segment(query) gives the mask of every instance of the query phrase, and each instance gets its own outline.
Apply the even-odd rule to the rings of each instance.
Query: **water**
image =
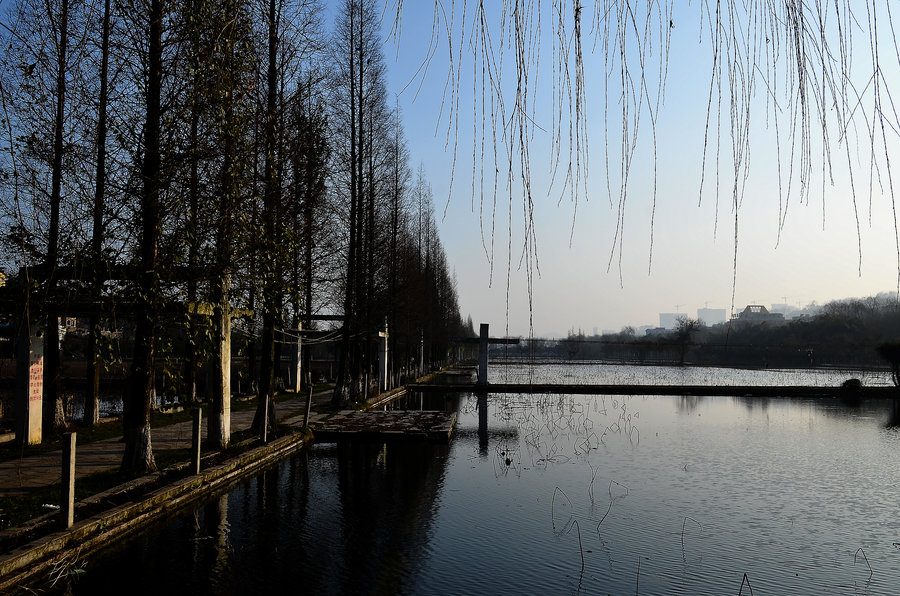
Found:
[[[827,386],[836,387],[849,378],[857,378],[866,386],[888,386],[892,384],[890,372],[886,370],[796,369],[749,369],[722,367],[693,367],[626,365],[611,364],[594,361],[549,363],[533,366],[517,364],[490,366],[488,373],[488,382],[499,383],[633,384],[735,386],[740,385],[785,386]]]
[[[463,396],[430,404],[459,411],[458,432],[449,446],[388,444],[318,445],[197,508],[107,553],[90,558],[69,588],[73,594],[134,593],[260,594],[298,592],[321,594],[456,594],[486,592],[504,594],[737,594],[746,573],[755,594],[895,594],[900,583],[900,512],[896,491],[900,465],[900,417],[892,402],[868,401],[853,409],[834,399],[800,400],[774,399],[526,395]],[[503,373],[552,377],[559,369]],[[689,374],[719,376],[719,368]]]

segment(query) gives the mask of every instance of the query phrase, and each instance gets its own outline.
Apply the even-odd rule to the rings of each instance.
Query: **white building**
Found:
[[[697,318],[705,324],[705,325],[710,326],[726,322],[727,318],[727,313],[726,309],[702,308],[697,310]]]
[[[676,325],[677,319],[685,316],[684,313],[659,313],[659,327],[662,328],[672,330],[670,329],[675,329]]]

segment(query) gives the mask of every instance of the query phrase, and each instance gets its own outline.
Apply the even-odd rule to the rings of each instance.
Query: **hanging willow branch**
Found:
[[[895,246],[900,290],[900,233],[897,229],[890,153],[900,134],[900,119],[892,99],[891,78],[900,56],[890,0],[705,0],[689,6],[675,0],[596,0],[591,4],[573,0],[511,0],[486,7],[482,1],[435,0],[435,26],[445,27],[450,59],[444,106],[455,169],[460,89],[472,85],[472,190],[481,220],[484,249],[493,271],[500,184],[507,184],[511,234],[513,203],[520,202],[524,221],[518,266],[526,271],[529,293],[539,268],[534,208],[542,193],[533,187],[531,152],[536,131],[549,131],[554,156],[548,168],[558,204],[567,196],[573,210],[573,229],[580,201],[588,198],[588,109],[602,118],[606,190],[617,220],[607,268],[616,267],[622,284],[622,259],[628,202],[637,147],[649,142],[653,158],[648,268],[652,266],[657,190],[657,136],[670,62],[696,59],[696,53],[672,53],[672,36],[676,26],[698,30],[698,47],[708,55],[708,62],[691,68],[709,68],[709,83],[697,99],[706,105],[698,203],[712,192],[718,233],[720,187],[729,188],[736,281],[740,214],[751,169],[751,152],[774,154],[777,160],[778,212],[776,223],[779,242],[792,202],[809,203],[816,178],[821,178],[821,208],[823,227],[826,217],[825,186],[832,184],[835,159],[847,165],[850,175],[849,200],[854,211],[860,264],[863,256],[857,187],[868,177],[869,218],[874,191],[887,193],[895,218]],[[587,96],[584,68],[586,48],[600,58],[604,71],[590,74],[603,79],[601,96]],[[759,123],[773,132],[770,146],[751,142],[751,132]],[[542,68],[552,69],[552,86],[540,86]],[[541,52],[545,30],[553,46],[549,58]],[[391,0],[398,30],[403,1]],[[545,101],[553,104],[549,117],[537,109]],[[433,43],[425,60],[431,61]]]

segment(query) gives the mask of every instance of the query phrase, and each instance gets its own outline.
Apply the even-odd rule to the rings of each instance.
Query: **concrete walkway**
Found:
[[[62,451],[55,451],[39,455],[30,456],[11,461],[0,462],[0,496],[17,496],[61,482]],[[118,469],[124,453],[124,443],[115,438],[76,446],[76,480],[95,473]],[[151,441],[154,453],[158,455],[165,452],[191,448],[191,420],[180,423],[151,429]],[[297,425],[302,424],[306,398],[299,396],[277,402],[275,408],[278,421]],[[255,407],[232,411],[231,427],[233,432],[247,429],[251,426],[255,412]],[[327,403],[332,395],[330,390],[313,395],[313,405]],[[317,421],[321,416],[311,411],[310,423]],[[202,425],[202,438],[206,436],[207,425],[205,419]]]

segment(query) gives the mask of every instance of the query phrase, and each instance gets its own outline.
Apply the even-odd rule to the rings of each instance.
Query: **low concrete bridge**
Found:
[[[610,395],[679,395],[704,396],[794,397],[838,397],[845,394],[846,390],[839,386],[758,386],[696,385],[672,385],[552,384],[508,383],[490,384],[468,383],[442,384],[426,383],[413,383],[406,387],[411,392],[480,392],[501,394],[518,393]],[[862,398],[900,398],[900,389],[889,386],[854,388],[852,396]]]

